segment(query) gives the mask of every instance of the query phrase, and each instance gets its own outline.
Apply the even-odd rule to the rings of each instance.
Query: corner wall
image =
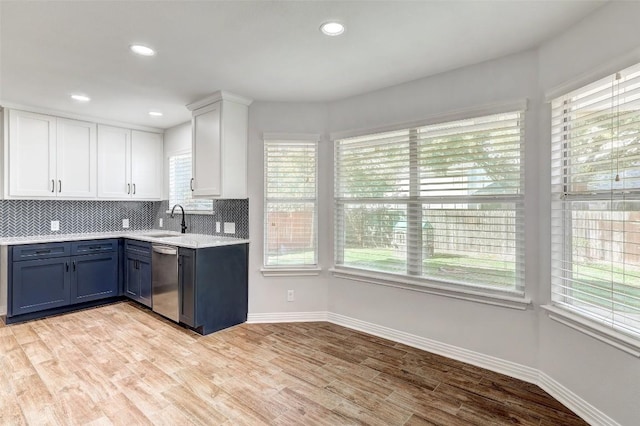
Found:
[[[539,369],[622,425],[640,425],[640,359],[548,318],[544,312],[539,313]],[[559,86],[574,82],[585,83],[596,80],[621,68],[640,62],[640,26],[637,21],[640,16],[640,2],[611,2],[564,33],[544,44],[539,50],[539,93],[548,93]],[[550,184],[550,106],[546,103],[542,108],[540,123],[541,145],[539,156],[540,188],[539,221],[540,239],[539,252],[544,255],[540,257],[539,301],[546,304],[550,298],[550,274],[551,230],[550,219],[551,201],[549,192]]]
[[[588,336],[549,319],[539,306],[549,302],[550,286],[550,135],[549,108],[543,101],[545,92],[563,83],[581,78],[606,64],[639,48],[640,28],[636,21],[640,13],[640,3],[612,1],[575,26],[544,44],[540,49],[510,56],[328,104],[292,104],[256,102],[250,107],[249,164],[251,250],[250,265],[250,315],[272,314],[272,319],[340,319],[345,325],[361,323],[407,334],[522,366],[533,376],[540,372],[540,383],[557,396],[597,424],[637,425],[639,421],[640,360]],[[528,98],[529,106],[526,113],[525,158],[526,175],[525,192],[526,283],[528,296],[534,301],[529,309],[522,311],[333,277],[327,270],[333,265],[332,153],[328,133],[368,129],[414,121],[466,109]],[[262,264],[263,195],[262,132],[325,133],[320,150],[320,182],[319,213],[320,263],[324,270],[319,277],[264,278],[259,270]],[[286,289],[296,290],[296,302],[286,303]]]

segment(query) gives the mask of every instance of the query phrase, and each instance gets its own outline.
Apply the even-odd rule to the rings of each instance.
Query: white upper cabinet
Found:
[[[162,195],[163,171],[163,138],[162,134],[152,133],[133,130],[131,137],[131,154],[132,164],[131,169],[132,197],[136,199],[145,200],[160,200]]]
[[[162,164],[163,142],[162,134],[152,133],[108,126],[98,125],[98,198],[109,199],[160,200],[162,193]]]
[[[8,160],[5,175],[7,182],[6,198],[62,198],[75,199],[96,198],[96,126],[92,123],[64,119],[46,115],[14,110],[9,110],[8,140],[5,152],[8,148]]]
[[[132,194],[131,181],[131,131],[127,129],[102,125],[98,125],[98,198],[107,199],[130,199]]]
[[[192,127],[193,134],[192,145],[192,181],[191,186],[194,198],[214,198],[237,199],[247,198],[247,152],[248,108],[252,101],[226,92],[217,92],[205,99],[187,106],[193,112]]]
[[[94,123],[58,118],[57,123],[57,189],[59,197],[72,198],[95,198],[97,193],[97,152],[96,127]]]

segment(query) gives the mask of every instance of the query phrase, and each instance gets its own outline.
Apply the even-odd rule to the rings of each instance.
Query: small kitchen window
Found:
[[[191,186],[192,168],[192,154],[189,152],[169,156],[168,160],[169,168],[169,208],[176,204],[181,204],[187,213],[213,213],[213,201],[204,199],[194,199],[192,196]]]

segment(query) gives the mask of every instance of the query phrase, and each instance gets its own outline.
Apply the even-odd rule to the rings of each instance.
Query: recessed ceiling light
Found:
[[[332,22],[327,22],[322,24],[320,28],[320,29],[325,35],[332,36],[336,36],[340,35],[345,32],[345,27],[340,23],[339,22],[331,21]]]
[[[151,116],[155,117],[159,117],[163,116],[163,113],[158,111],[150,111],[148,114]]]
[[[143,45],[134,44],[130,46],[130,50],[135,53],[139,55],[146,56],[153,56],[157,53],[154,50],[148,47]]]
[[[80,102],[86,102],[90,101],[90,98],[88,96],[79,94],[72,94],[71,97],[73,99]]]

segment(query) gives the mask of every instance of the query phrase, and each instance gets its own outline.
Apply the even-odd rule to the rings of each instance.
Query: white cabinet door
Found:
[[[196,197],[204,197],[208,196],[213,197],[221,195],[221,102],[217,102],[207,107],[194,112],[192,125],[193,129],[192,152],[193,194]]]
[[[96,125],[93,123],[57,118],[57,168],[56,191],[58,197],[69,198],[95,198],[97,194],[97,158]]]
[[[131,131],[127,129],[98,125],[98,197],[105,199],[130,199],[132,190],[131,185],[131,159],[130,155],[131,149]]]
[[[28,197],[47,198],[56,196],[56,188],[55,184],[56,174],[56,117],[14,110],[10,110],[9,115],[9,172],[8,176],[9,182],[9,197]]]
[[[131,174],[132,198],[142,200],[160,200],[162,195],[163,175],[162,177],[163,161],[163,138],[162,134],[152,133],[133,130],[131,137]]]

